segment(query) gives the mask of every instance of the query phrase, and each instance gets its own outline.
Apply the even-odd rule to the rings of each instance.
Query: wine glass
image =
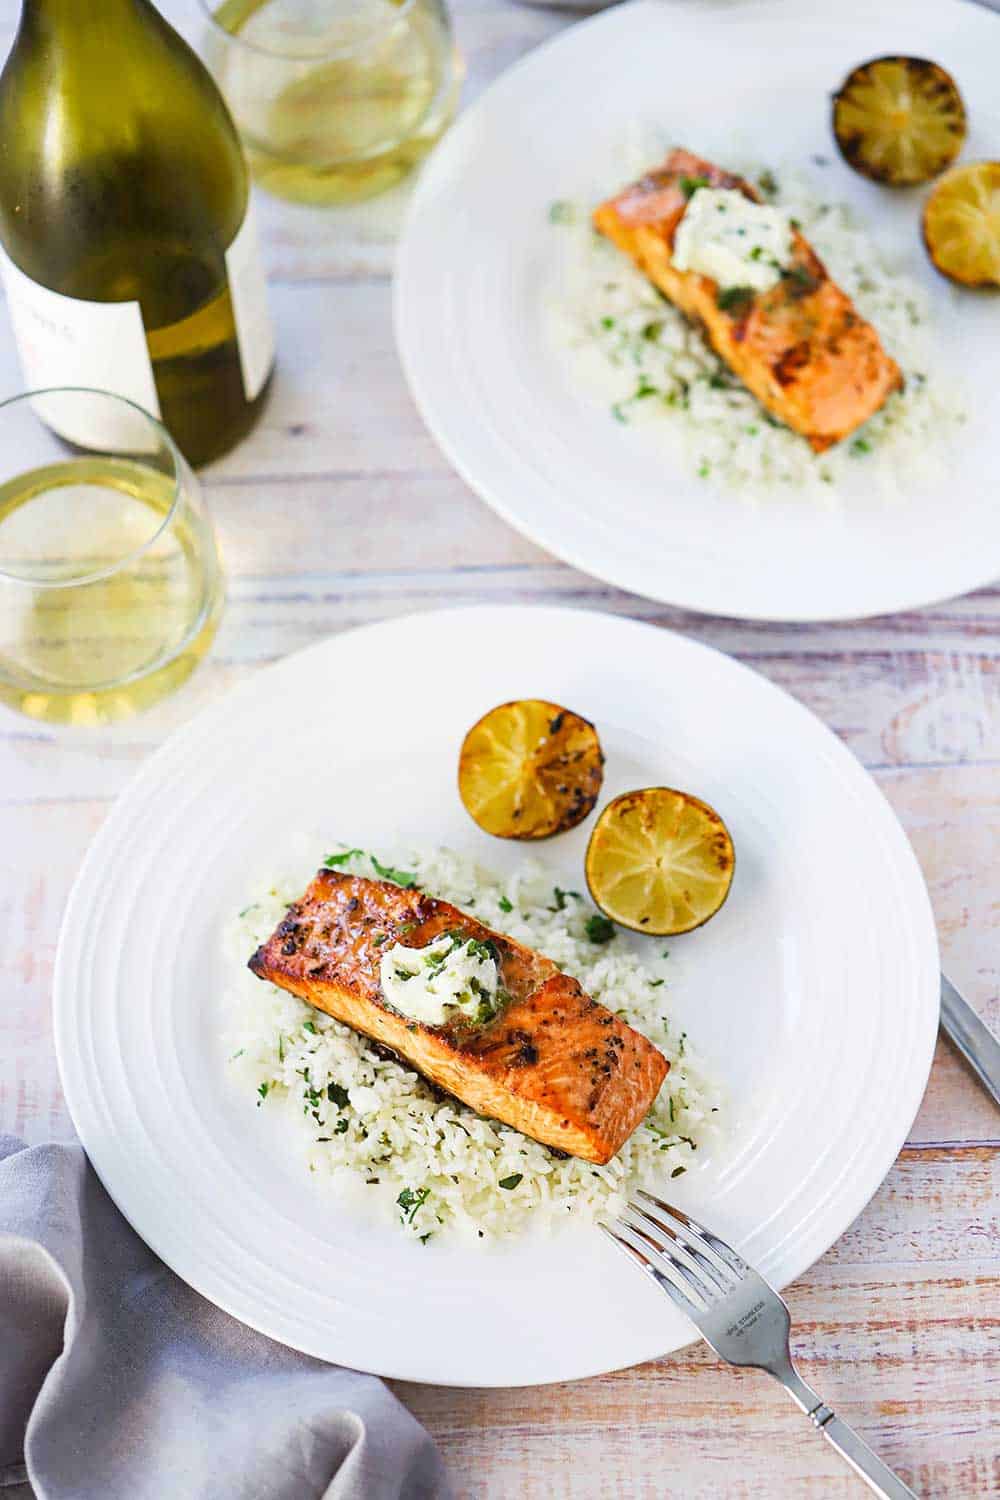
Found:
[[[140,408],[120,397],[91,390],[68,388],[21,395],[0,404],[0,700],[34,719],[93,726],[137,713],[180,686],[211,646],[223,606],[224,584],[213,532],[196,480],[166,429]]]
[[[462,74],[444,0],[220,0],[201,0],[207,19],[203,51],[241,132],[253,174],[264,188],[281,197],[316,204],[344,203],[373,196],[396,184],[426,155],[455,113]]]

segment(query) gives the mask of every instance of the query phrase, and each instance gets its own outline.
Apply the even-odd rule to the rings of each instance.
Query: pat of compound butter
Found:
[[[690,270],[712,278],[721,289],[745,287],[764,292],[777,284],[792,255],[792,228],[789,216],[774,206],[755,203],[738,190],[703,188],[694,191],[676,231],[672,257],[673,267],[684,272]]]
[[[460,1015],[480,1023],[492,1019],[498,1007],[499,979],[497,963],[487,945],[475,939],[448,933],[421,948],[410,948],[398,942],[382,954],[380,964],[380,982],[385,999],[396,1011],[427,1026],[440,1026]]]

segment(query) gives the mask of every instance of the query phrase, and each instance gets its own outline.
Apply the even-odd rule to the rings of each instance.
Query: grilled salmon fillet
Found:
[[[844,439],[873,415],[903,382],[901,371],[883,347],[877,331],[857,313],[850,298],[833,282],[803,234],[792,228],[793,260],[776,286],[718,306],[719,287],[711,278],[672,266],[673,239],[689,202],[681,180],[706,179],[708,187],[738,190],[757,203],[760,197],[749,183],[682,149],[675,149],[661,166],[597,208],[592,218],[596,229],[625,251],[669,300],[702,329],[712,347],[769,412],[807,439],[817,453]]]
[[[322,869],[269,938],[249,960],[250,970],[393,1050],[432,1081],[484,1115],[506,1122],[538,1141],[601,1165],[616,1153],[648,1113],[670,1066],[654,1045],[589,996],[549,959],[491,930],[452,905],[394,884]],[[496,958],[501,985],[511,1000],[491,1022],[478,1026],[463,1016],[442,1026],[426,1026],[394,1011],[385,1000],[379,979],[382,950],[398,941],[419,949],[446,933],[490,943]]]

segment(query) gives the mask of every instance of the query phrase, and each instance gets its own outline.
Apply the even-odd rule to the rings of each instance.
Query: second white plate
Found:
[[[99,1174],[126,1217],[173,1269],[217,1304],[273,1337],[329,1360],[408,1379],[481,1386],[573,1379],[660,1355],[691,1341],[690,1325],[590,1227],[496,1251],[414,1244],[389,1223],[366,1222],[306,1171],[226,1063],[222,933],[260,885],[284,869],[292,830],[306,833],[317,864],[334,839],[375,849],[439,842],[502,869],[526,854],[481,833],[462,810],[454,779],[463,731],[491,705],[528,693],[567,703],[597,722],[607,755],[605,796],[639,785],[672,784],[699,792],[721,811],[734,834],[738,867],[728,903],[704,929],[669,944],[679,980],[663,995],[725,1089],[727,1144],[705,1165],[670,1184],[671,1195],[731,1239],[780,1286],[799,1274],[849,1226],[893,1162],[920,1101],[934,1046],[938,1009],[937,947],[927,894],[908,842],[877,788],[835,736],[792,699],[738,663],[678,636],[622,619],[559,609],[481,609],[416,616],[338,636],[264,671],[198,716],[149,761],[119,801],[92,846],[65,914],[53,998],[60,1070],[74,1124]],[[542,849],[564,887],[577,887],[591,820]]]
[[[686,608],[738,617],[797,620],[848,618],[900,610],[971,590],[1000,573],[1000,514],[994,486],[1000,457],[1000,295],[956,290],[933,271],[919,241],[922,192],[893,192],[857,178],[838,158],[829,130],[829,94],[852,67],[881,53],[906,52],[932,57],[955,74],[967,102],[971,128],[963,160],[1000,155],[996,70],[1000,19],[965,0],[847,0],[821,10],[794,0],[636,0],[574,27],[526,58],[496,83],[439,145],[417,188],[396,271],[397,342],[413,394],[433,435],[462,476],[506,520],[557,556],[623,588]],[[582,383],[552,336],[550,313],[559,288],[559,232],[548,223],[553,199],[592,201],[624,185],[618,155],[637,128],[654,127],[709,158],[809,165],[814,154],[826,156],[822,195],[850,204],[899,266],[926,287],[934,309],[935,370],[967,392],[968,423],[951,436],[931,441],[932,457],[891,500],[877,494],[863,467],[821,500],[792,491],[756,504],[684,470],[646,428],[622,427]]]

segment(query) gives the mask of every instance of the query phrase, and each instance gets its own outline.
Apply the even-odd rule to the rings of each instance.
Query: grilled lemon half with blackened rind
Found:
[[[499,705],[481,718],[467,733],[461,749],[458,780],[461,799],[470,816],[486,832],[498,837],[525,840],[543,839],[576,826],[593,810],[602,784],[604,758],[597,732],[590,722],[562,706],[544,700],[524,699]]]
[[[951,279],[968,286],[1000,285],[1000,161],[975,163],[954,168],[936,185],[925,206],[923,216],[923,236],[929,254],[936,268]]]
[[[928,181],[949,167],[958,155],[966,136],[966,113],[962,98],[952,76],[935,62],[907,56],[887,56],[867,62],[850,72],[833,99],[833,130],[840,152],[851,167],[872,180],[892,186],[914,185]]]
[[[735,859],[732,839],[718,812],[698,797],[671,788],[655,787],[621,794],[603,810],[593,830],[586,855],[586,879],[594,903],[615,922],[639,932],[660,935],[685,933],[704,924],[721,908],[731,888]]]

